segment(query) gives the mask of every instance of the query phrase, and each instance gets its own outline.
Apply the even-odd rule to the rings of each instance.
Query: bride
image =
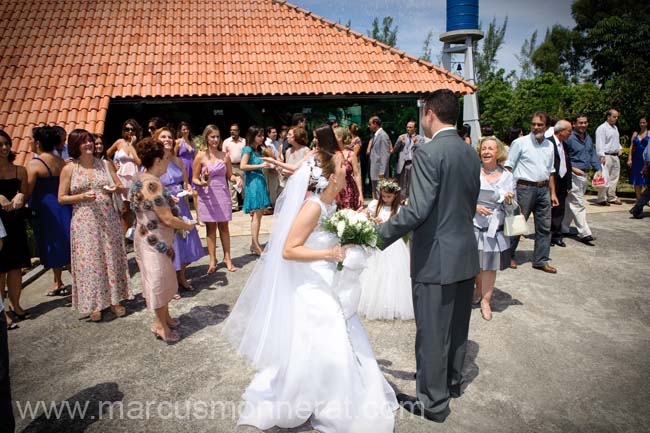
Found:
[[[290,178],[277,204],[270,239],[265,252],[259,260],[222,331],[240,353],[245,355],[258,371],[243,395],[245,404],[237,424],[251,425],[263,430],[276,426],[287,428],[297,427],[310,420],[313,428],[322,432],[380,433],[393,431],[395,410],[398,406],[394,392],[379,369],[366,334],[356,314],[346,319],[344,311],[356,311],[356,306],[344,305],[337,295],[337,283],[341,273],[336,270],[336,263],[344,260],[345,252],[334,235],[323,230],[320,224],[337,210],[334,198],[345,185],[345,162],[339,153],[333,154],[321,150],[304,162]]]

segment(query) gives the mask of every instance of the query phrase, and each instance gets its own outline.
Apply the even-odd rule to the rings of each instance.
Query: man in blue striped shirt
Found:
[[[578,233],[578,240],[588,245],[594,240],[592,233],[587,222],[587,214],[584,196],[587,188],[589,167],[596,171],[595,177],[599,178],[601,174],[601,162],[591,138],[587,132],[588,120],[586,115],[578,114],[573,121],[573,130],[569,138],[566,142],[568,152],[572,167],[572,188],[567,197],[567,208],[562,224],[562,233],[569,234],[570,226],[574,220]]]

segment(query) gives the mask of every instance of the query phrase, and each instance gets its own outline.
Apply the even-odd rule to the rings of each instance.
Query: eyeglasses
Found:
[[[135,128],[129,127],[125,127],[124,130],[128,132],[134,132],[135,130]]]

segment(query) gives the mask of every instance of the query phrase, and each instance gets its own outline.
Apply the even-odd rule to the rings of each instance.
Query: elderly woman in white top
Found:
[[[501,165],[507,157],[503,143],[492,135],[481,140],[478,150],[482,163],[480,176],[481,186],[475,215],[473,221],[479,252],[480,273],[476,278],[476,287],[474,297],[474,303],[480,303],[482,317],[489,321],[492,317],[490,303],[495,282],[497,270],[503,270],[510,265],[510,238],[504,235],[503,228],[505,218],[506,208],[514,206],[515,188],[515,182],[512,174]]]

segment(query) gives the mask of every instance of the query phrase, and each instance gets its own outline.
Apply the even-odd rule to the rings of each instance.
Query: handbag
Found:
[[[601,170],[602,175],[601,178],[597,179],[594,178],[592,181],[592,187],[597,188],[604,188],[609,187],[609,175],[607,167],[603,163]]]
[[[122,212],[123,201],[120,194],[116,192],[111,193],[111,195],[113,206],[118,214],[118,215]],[[104,166],[107,173],[108,182],[108,186],[112,187],[116,186],[114,182],[109,169],[107,165],[109,161],[103,159]]]
[[[520,212],[518,215],[510,214],[506,214],[504,225],[504,235],[511,237],[529,234],[528,233],[528,228],[527,221],[521,213],[521,207],[518,205]]]

